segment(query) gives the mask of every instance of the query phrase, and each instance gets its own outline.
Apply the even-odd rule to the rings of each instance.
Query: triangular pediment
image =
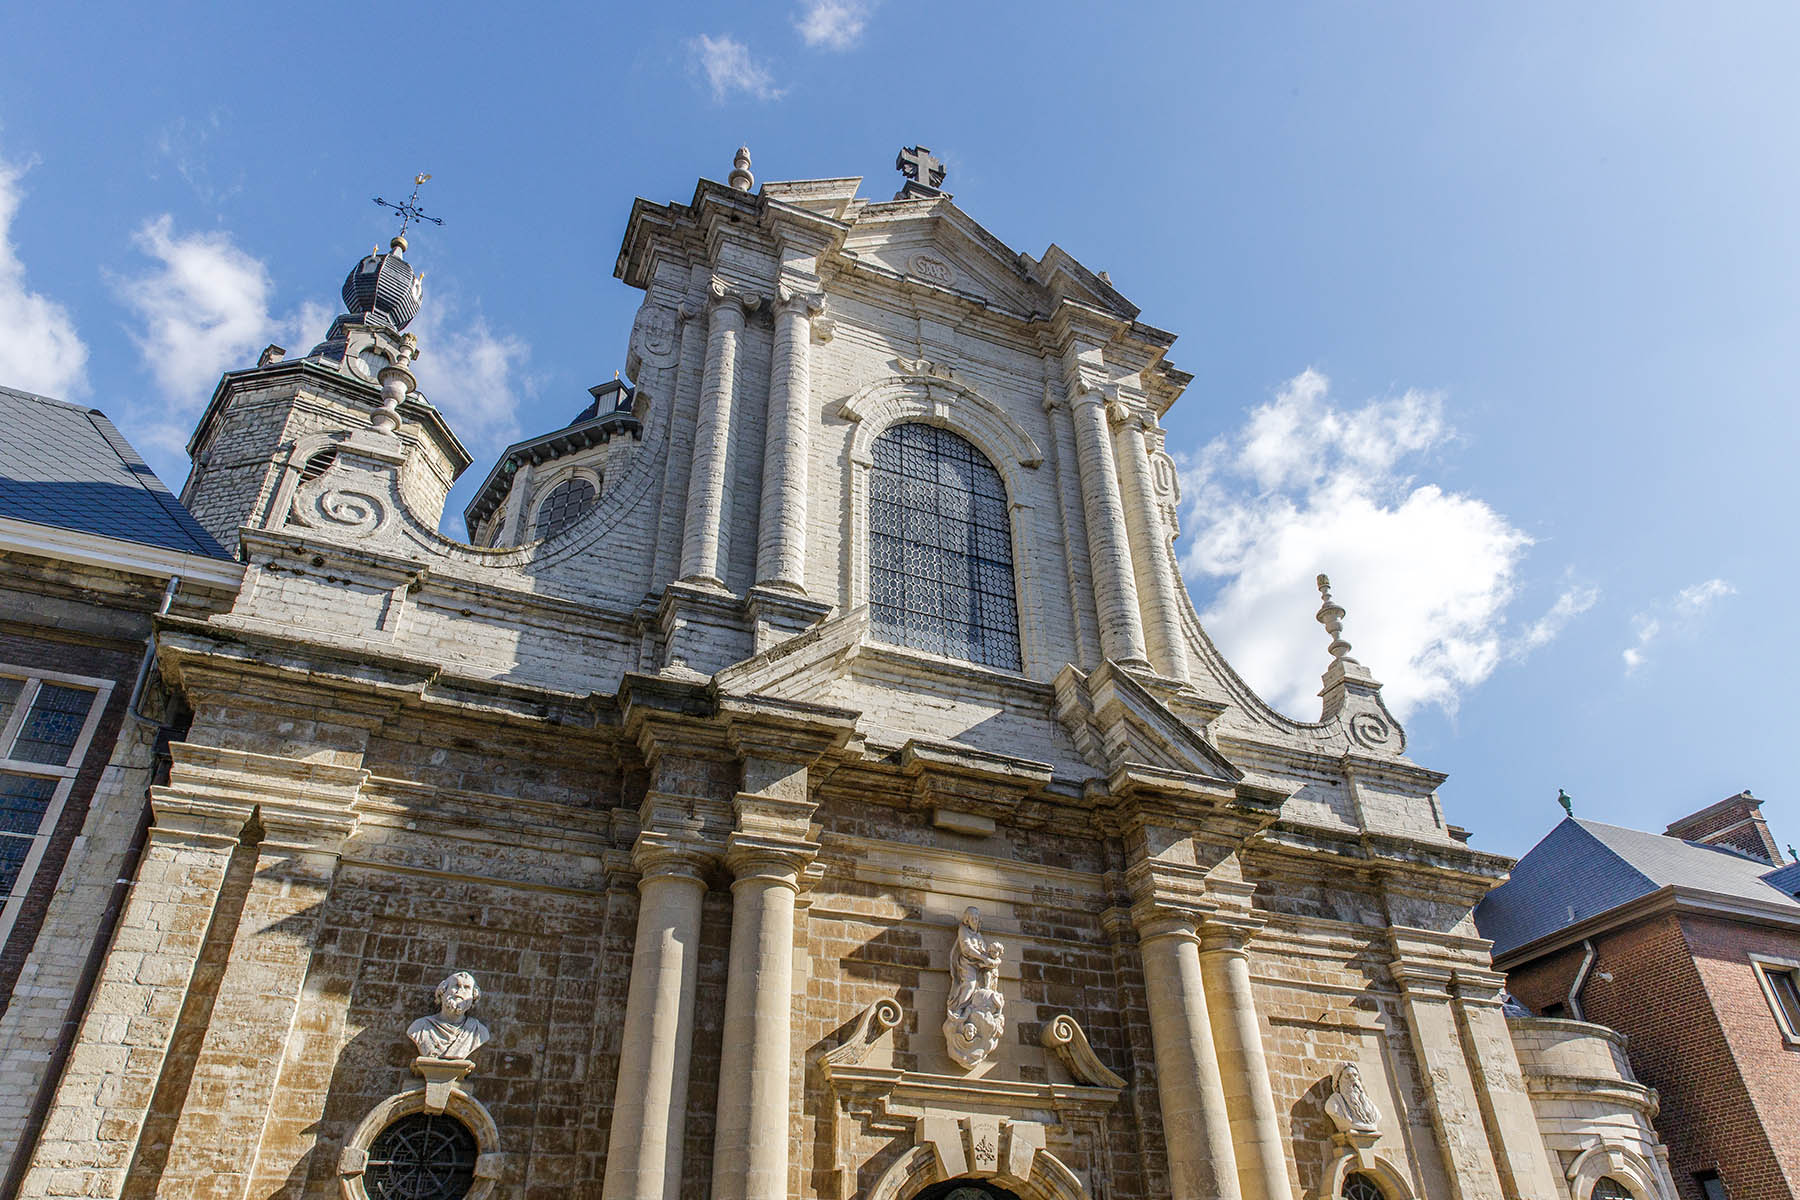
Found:
[[[1021,316],[1046,316],[1064,299],[1074,300],[1131,321],[1139,310],[1056,245],[1051,246],[1040,261],[1011,248],[954,205],[948,197],[904,199],[865,207],[843,242],[845,254],[899,276],[976,297],[993,306]]]
[[[1091,765],[1108,773],[1138,765],[1235,784],[1245,779],[1244,773],[1125,670],[1109,661],[1087,674],[1070,664],[1056,678],[1056,715]]]

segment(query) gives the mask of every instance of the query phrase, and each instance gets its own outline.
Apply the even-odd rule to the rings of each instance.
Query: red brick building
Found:
[[[1800,864],[1787,863],[1760,813],[1760,802],[1746,791],[1681,820],[1661,836],[1568,817],[1520,860],[1507,883],[1489,895],[1475,912],[1482,934],[1494,941],[1494,959],[1517,999],[1536,1013],[1599,1022],[1627,1035],[1632,1069],[1662,1100],[1657,1123],[1683,1200],[1790,1200],[1800,1194],[1800,898]]]

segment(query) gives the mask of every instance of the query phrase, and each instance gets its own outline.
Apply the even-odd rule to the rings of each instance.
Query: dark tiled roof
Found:
[[[0,386],[0,516],[61,529],[76,531],[230,561],[229,555],[164,486],[105,415],[95,410]]]
[[[1800,900],[1800,860],[1769,872],[1763,876],[1763,880],[1770,885]]]
[[[1800,902],[1769,884],[1770,865],[1728,849],[1585,820],[1565,818],[1517,863],[1508,881],[1485,897],[1474,913],[1481,935],[1492,940],[1496,957],[1671,885],[1723,897],[1792,907],[1800,920]]]

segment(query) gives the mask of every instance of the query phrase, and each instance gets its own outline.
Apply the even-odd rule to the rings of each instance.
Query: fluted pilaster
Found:
[[[1167,677],[1181,679],[1187,676],[1187,657],[1180,623],[1179,582],[1172,567],[1168,534],[1164,527],[1153,484],[1144,426],[1145,416],[1120,405],[1111,410],[1118,427],[1118,460],[1125,503],[1129,506],[1128,529],[1147,646],[1154,668]]]
[[[810,349],[812,317],[823,307],[823,296],[816,293],[793,293],[784,288],[777,303],[761,500],[756,579],[759,584],[804,592],[810,437]]]
[[[723,587],[726,571],[729,535],[724,522],[730,509],[732,473],[728,464],[736,387],[737,361],[747,308],[755,306],[757,299],[714,283],[708,303],[708,337],[699,410],[697,416],[684,529],[681,577],[687,581]]]
[[[1094,389],[1077,386],[1070,400],[1076,439],[1082,498],[1088,536],[1091,576],[1101,628],[1102,652],[1106,657],[1125,665],[1148,666],[1126,522],[1103,395]]]

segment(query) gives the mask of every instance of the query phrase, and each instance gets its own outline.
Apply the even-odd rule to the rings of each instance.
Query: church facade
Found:
[[[1178,1200],[1673,1199],[1648,1091],[1632,1079],[1616,1037],[1592,1025],[1511,1015],[1470,911],[1510,864],[1467,845],[1343,633],[1344,611],[1324,592],[1323,712],[1311,722],[1276,714],[1229,668],[1200,625],[1173,556],[1179,494],[1159,420],[1191,381],[1166,358],[1174,338],[1057,246],[1038,259],[1008,249],[956,206],[927,152],[909,151],[900,195],[868,201],[853,178],[753,185],[748,155],[685,203],[636,202],[615,272],[643,295],[620,380],[564,428],[507,448],[467,510],[469,545],[437,533],[448,488],[471,458],[412,378],[420,287],[400,240],[352,269],[343,314],[311,353],[226,374],[194,436],[185,504],[246,566],[237,594],[159,618],[161,685],[190,710],[104,961],[34,1145],[19,1147],[23,1196],[479,1200],[485,1197]],[[45,939],[83,924],[72,900],[47,918]]]

